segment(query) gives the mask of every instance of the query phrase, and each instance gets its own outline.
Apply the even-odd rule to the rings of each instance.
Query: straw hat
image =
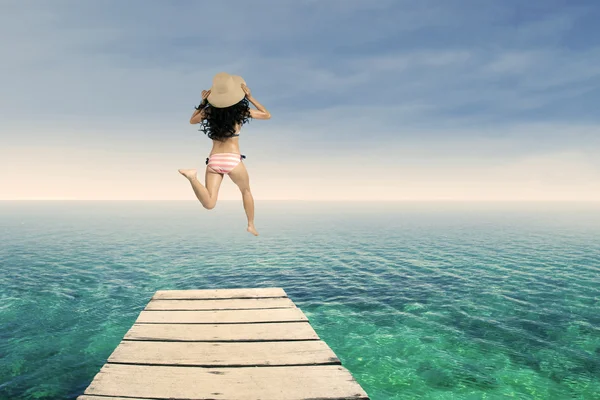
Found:
[[[225,108],[236,104],[244,98],[245,94],[241,86],[241,85],[246,83],[243,78],[239,76],[229,74],[224,72],[220,72],[214,76],[212,86],[210,89],[210,94],[207,99],[211,106],[218,108]]]

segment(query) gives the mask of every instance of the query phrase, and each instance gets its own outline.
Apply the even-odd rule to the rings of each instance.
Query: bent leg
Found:
[[[215,207],[220,186],[223,179],[223,175],[215,172],[207,166],[206,173],[206,187],[199,182],[197,178],[197,173],[195,169],[181,169],[178,171],[189,180],[196,196],[205,209],[212,209]]]
[[[254,235],[258,236],[254,223],[254,202],[252,194],[250,190],[249,179],[248,173],[244,164],[241,162],[228,174],[234,183],[237,185],[241,192],[243,200],[243,204],[248,220],[248,226],[247,230]]]

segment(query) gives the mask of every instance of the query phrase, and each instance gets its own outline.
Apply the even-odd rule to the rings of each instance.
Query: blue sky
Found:
[[[68,2],[0,1],[0,40],[3,51],[0,79],[0,177],[5,183],[0,199],[51,198],[96,199],[194,199],[191,191],[175,172],[178,167],[203,167],[211,142],[187,122],[202,89],[209,88],[213,74],[224,71],[243,76],[255,95],[273,114],[271,121],[251,121],[241,142],[256,199],[371,200],[600,200],[600,26],[600,4],[596,1],[537,0],[528,2],[475,0],[377,1],[370,2],[349,0],[179,2],[132,1]],[[227,183],[220,198],[240,198],[234,187]],[[41,187],[32,188],[29,181],[40,174],[45,177]]]

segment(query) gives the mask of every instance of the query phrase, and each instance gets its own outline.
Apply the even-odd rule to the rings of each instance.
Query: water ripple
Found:
[[[81,394],[156,290],[282,286],[373,399],[450,398],[594,399],[600,388],[600,212],[494,210],[421,208],[405,205],[365,206],[265,204],[257,213],[261,235],[257,240],[245,233],[243,209],[237,205],[221,205],[210,213],[199,211],[196,204],[145,203],[113,204],[8,203],[0,206],[0,399],[72,399]]]

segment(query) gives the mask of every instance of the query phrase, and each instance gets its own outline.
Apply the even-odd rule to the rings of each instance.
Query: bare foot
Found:
[[[259,235],[254,226],[252,225],[253,226],[248,226],[247,231],[251,233],[255,236],[258,236]]]
[[[195,169],[179,169],[178,172],[190,180],[196,178],[197,172],[197,170]]]

